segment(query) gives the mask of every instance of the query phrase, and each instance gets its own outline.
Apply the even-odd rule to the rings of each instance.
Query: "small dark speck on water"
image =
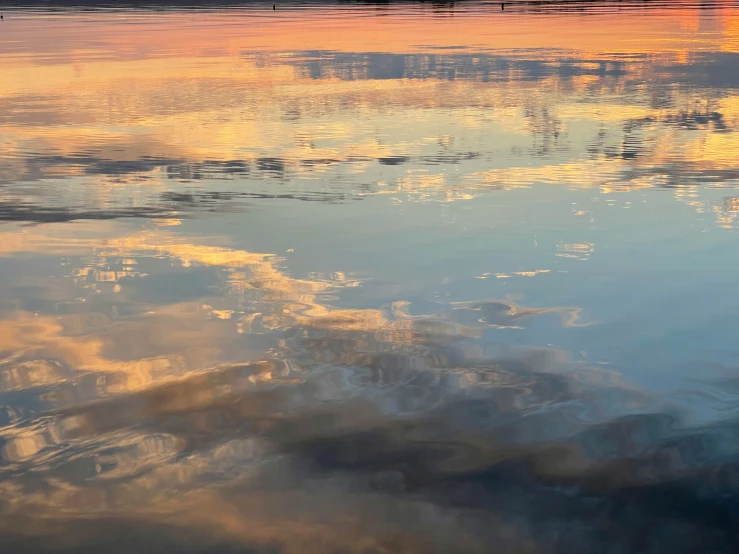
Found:
[[[276,10],[276,4],[273,4],[273,10]]]
[[[501,10],[504,10],[505,4],[503,3],[501,3]]]

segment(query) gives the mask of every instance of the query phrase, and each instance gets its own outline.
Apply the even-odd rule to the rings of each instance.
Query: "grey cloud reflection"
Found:
[[[355,358],[352,365],[324,364],[309,367],[282,359],[214,368],[145,390],[50,414],[15,435],[4,436],[3,521],[14,521],[32,509],[43,524],[6,530],[2,538],[45,550],[78,551],[85,548],[165,545],[180,551],[326,552],[484,552],[490,540],[500,541],[502,552],[520,552],[521,544],[529,544],[531,552],[585,552],[612,539],[628,550],[641,543],[645,524],[665,531],[650,538],[651,552],[671,546],[680,553],[706,542],[725,552],[734,544],[730,527],[732,504],[725,500],[735,486],[736,433],[730,423],[685,431],[674,416],[662,415],[651,398],[618,382],[613,375],[586,368],[562,374],[539,369],[563,364],[560,356],[522,356],[518,361],[482,360],[460,348],[443,345],[453,366],[439,357],[420,363],[398,363],[403,354]],[[110,543],[110,530],[128,528],[123,542]],[[37,452],[39,434],[56,439]],[[682,545],[667,530],[681,528]],[[558,542],[552,550],[549,535],[556,532]],[[620,416],[626,406],[636,415]],[[617,524],[615,538],[605,531]],[[301,348],[321,348],[314,342]]]
[[[507,552],[589,552],[614,540],[627,551],[641,544],[645,524],[662,531],[650,535],[649,551],[689,552],[698,542],[726,552],[733,548],[732,504],[725,499],[735,489],[734,466],[739,455],[731,421],[691,430],[660,400],[622,380],[619,373],[589,365],[556,348],[504,345],[481,340],[485,335],[551,317],[565,325],[578,324],[578,308],[530,308],[505,300],[457,303],[434,313],[412,315],[408,304],[400,301],[385,309],[338,309],[323,302],[324,294],[358,284],[340,273],[327,280],[297,279],[283,273],[273,255],[187,243],[162,231],[106,239],[103,246],[92,239],[49,240],[39,227],[21,241],[3,241],[6,256],[26,249],[74,252],[89,264],[89,251],[125,259],[126,267],[144,267],[147,258],[226,271],[224,297],[151,307],[115,321],[94,312],[52,316],[17,311],[3,316],[0,336],[2,399],[8,410],[0,434],[0,542],[17,552],[122,552],[131,548],[188,552],[487,552],[492,540]],[[70,287],[112,286],[124,276],[99,276],[76,268]]]

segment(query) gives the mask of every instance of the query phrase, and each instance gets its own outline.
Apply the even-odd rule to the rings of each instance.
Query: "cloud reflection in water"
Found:
[[[560,32],[552,32],[551,19],[535,16],[480,17],[479,6],[375,14],[374,8],[293,10],[265,16],[257,10],[14,14],[12,25],[3,25],[4,79],[0,87],[0,473],[0,547],[10,552],[476,553],[727,552],[737,551],[737,439],[731,365],[722,365],[726,380],[687,391],[688,403],[717,405],[723,416],[698,421],[685,405],[631,377],[647,377],[620,352],[646,352],[644,365],[660,360],[655,343],[674,332],[694,352],[732,351],[732,326],[721,319],[733,306],[719,277],[732,269],[725,244],[685,233],[731,232],[736,215],[738,95],[735,11],[728,6],[658,8],[626,21],[612,5],[587,16],[555,14]],[[711,257],[702,268],[669,241],[673,236]],[[616,348],[603,348],[607,334],[615,335]]]

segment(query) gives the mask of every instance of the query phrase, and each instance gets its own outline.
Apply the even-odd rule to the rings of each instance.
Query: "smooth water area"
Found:
[[[293,4],[217,7],[11,8],[0,23],[0,550],[10,552],[330,554],[736,552],[739,546],[739,12],[733,2],[624,2],[546,5],[526,3]]]

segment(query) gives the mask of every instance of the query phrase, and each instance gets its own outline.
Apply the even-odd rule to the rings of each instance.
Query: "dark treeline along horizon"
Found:
[[[280,0],[276,2],[272,0],[40,0],[36,1],[22,0],[9,0],[2,3],[4,8],[15,8],[52,9],[56,7],[97,7],[101,8],[122,7],[133,7],[152,8],[161,7],[184,8],[235,8],[244,6],[253,7],[270,7],[274,4],[279,7],[306,5],[336,5],[381,6],[424,4],[447,7],[462,6],[466,4],[488,4],[496,7],[501,3],[496,1],[464,0]],[[648,4],[664,6],[680,6],[709,7],[719,5],[735,5],[739,3],[735,0],[701,0],[695,1],[687,0],[508,0],[504,2],[506,6],[540,6],[609,4],[614,5],[641,5]]]

